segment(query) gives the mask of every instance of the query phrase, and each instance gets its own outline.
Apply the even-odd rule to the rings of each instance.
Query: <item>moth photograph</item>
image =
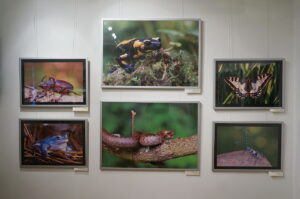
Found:
[[[114,88],[127,87],[136,88],[141,87],[145,88],[149,87],[160,88],[172,88],[199,87],[200,69],[201,58],[200,54],[201,23],[199,19],[182,19],[142,20],[130,20],[102,19],[103,43],[103,68],[102,87],[107,88]]]
[[[123,102],[102,102],[102,122],[101,139],[102,143],[101,160],[101,169],[144,169],[149,170],[153,169],[172,170],[193,170],[198,169],[198,135],[199,129],[198,125],[199,115],[199,103],[157,103]]]
[[[215,109],[230,108],[250,109],[253,108],[258,109],[283,108],[283,59],[252,60],[216,60],[215,65]]]
[[[83,167],[87,165],[87,121],[83,120],[36,120],[20,119],[20,135],[21,167],[53,167],[57,166],[62,167]]]
[[[86,59],[31,59],[23,58],[20,59],[21,99],[21,106],[29,106],[33,107],[44,106],[86,106],[88,101],[87,96],[88,91],[87,86],[88,78],[87,63]]]
[[[224,169],[224,170],[228,169],[271,170],[281,170],[281,147],[282,127],[282,123],[214,123],[215,130],[214,131],[214,161],[213,165],[215,170]]]

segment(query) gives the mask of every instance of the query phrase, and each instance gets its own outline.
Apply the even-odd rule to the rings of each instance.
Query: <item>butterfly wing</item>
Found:
[[[225,77],[224,80],[227,85],[235,92],[236,96],[242,99],[244,99],[244,98],[249,96],[249,93],[246,88],[247,86],[247,82],[240,81],[240,78],[238,77],[234,77],[230,76],[232,77]]]
[[[250,92],[249,93],[251,94],[249,94],[251,98],[255,99],[261,96],[262,92],[262,90],[272,78],[272,75],[270,74],[260,74],[262,75],[258,75],[255,82],[251,82]]]

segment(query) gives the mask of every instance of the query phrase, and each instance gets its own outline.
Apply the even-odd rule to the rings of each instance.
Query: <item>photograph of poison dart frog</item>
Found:
[[[219,60],[217,59],[215,63],[215,109],[260,109],[283,108],[283,102],[282,95],[283,91],[283,59],[255,59],[239,60],[231,59],[227,60],[225,59]]]
[[[66,106],[87,106],[88,102],[88,91],[87,84],[88,80],[87,61],[86,59],[44,59],[20,58],[21,100],[21,106],[39,107],[44,106],[52,107],[59,106],[57,107]]]
[[[162,170],[198,170],[198,147],[199,139],[198,135],[199,129],[198,125],[200,104],[198,102],[180,103],[159,102],[155,103],[127,102],[102,102],[102,114],[101,147],[101,169],[125,169]]]
[[[155,88],[198,88],[200,81],[200,68],[201,58],[200,56],[201,44],[200,40],[201,36],[201,23],[199,19],[191,19],[173,20],[169,19],[163,20],[130,20],[102,19],[103,43],[103,68],[102,87],[107,88],[112,88],[129,87],[134,88],[139,87],[148,88],[146,87]]]
[[[21,152],[20,159],[21,167],[53,167],[57,166],[62,167],[87,167],[87,120],[36,120],[20,119],[20,145]]]
[[[213,169],[216,170],[236,169],[263,170],[281,170],[281,147],[282,127],[282,123],[214,123],[214,160]]]

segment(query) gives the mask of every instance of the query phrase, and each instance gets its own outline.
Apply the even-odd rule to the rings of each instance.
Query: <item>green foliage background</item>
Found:
[[[259,62],[255,61],[217,61],[216,68],[216,106],[219,107],[278,107],[282,106],[282,61],[263,61]],[[266,73],[274,75],[272,78],[263,90],[262,94],[259,98],[255,99],[248,97],[242,100],[237,97],[233,91],[224,81],[224,77],[235,76],[246,79],[249,78],[255,80],[258,75]]]
[[[120,134],[122,136],[131,136],[131,110],[134,110],[137,114],[135,118],[135,131],[141,131],[151,133],[155,133],[164,129],[169,130],[173,130],[175,134],[174,138],[188,137],[193,135],[197,135],[198,129],[198,103],[141,103],[107,102],[102,102],[102,128],[104,128],[110,133]],[[119,158],[109,153],[102,151],[102,166],[105,167],[138,168],[156,168],[160,167],[167,168],[197,168],[198,162],[197,155],[191,155],[164,161],[163,166],[147,163],[137,163]]]
[[[140,39],[145,38],[160,37],[163,50],[166,49],[172,48],[169,55],[177,61],[179,56],[182,61],[182,69],[178,76],[172,76],[172,70],[170,73],[172,80],[172,86],[198,86],[198,68],[199,46],[199,20],[172,20],[150,21],[136,21],[128,20],[130,21],[123,20],[119,21],[115,20],[104,20],[103,25],[103,79],[105,85],[115,85],[113,81],[109,77],[108,73],[113,68],[120,68],[115,59],[118,55],[116,50],[116,46],[119,42],[135,38]],[[120,83],[118,81],[118,85],[144,86],[142,78],[148,78],[138,76],[133,77],[132,81],[127,81]],[[135,68],[143,66],[141,63],[136,63]],[[151,74],[156,72],[151,70],[146,72],[148,72],[150,77]],[[115,40],[111,34],[115,33],[117,37]],[[190,77],[189,81],[181,78]],[[128,76],[127,72],[121,75]],[[109,27],[113,29],[110,32],[108,29]],[[144,58],[136,59],[137,62]],[[159,65],[156,64],[156,70]],[[151,68],[150,66],[146,66],[147,68]],[[177,80],[173,81],[175,77]]]
[[[224,153],[241,150],[245,150],[246,146],[247,145],[253,149],[259,152],[265,156],[269,160],[273,167],[278,166],[280,160],[278,159],[280,151],[280,148],[278,148],[278,144],[280,141],[280,125],[247,125],[217,125],[216,130],[216,143],[217,149],[216,151],[217,155]],[[245,133],[248,135],[246,139]]]

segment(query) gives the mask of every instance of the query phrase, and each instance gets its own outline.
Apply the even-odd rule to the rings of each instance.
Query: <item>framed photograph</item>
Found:
[[[215,109],[266,109],[283,108],[283,59],[254,59],[252,60],[215,60]]]
[[[50,107],[59,106],[57,107],[66,106],[88,106],[88,74],[87,59],[42,59],[20,58],[20,72],[21,104],[22,107],[30,106],[31,107]]]
[[[103,59],[103,63],[102,88],[165,88],[170,89],[174,88],[178,89],[182,88],[200,88],[200,83],[201,44],[201,39],[202,35],[201,30],[201,21],[198,19],[154,19],[150,20],[102,19]]]
[[[101,169],[115,169],[122,170],[131,169],[136,170],[140,169],[145,170],[198,170],[198,147],[199,139],[198,135],[199,129],[199,114],[200,104],[195,102],[180,103],[158,102],[145,103],[135,102],[102,102],[102,124],[101,141],[102,145],[101,160]]]
[[[214,123],[214,147],[213,170],[228,170],[232,169],[241,170],[281,170],[281,147],[282,127],[282,123]]]
[[[88,141],[87,134],[87,120],[38,120],[20,119],[20,159],[21,167],[87,167],[87,161]]]

